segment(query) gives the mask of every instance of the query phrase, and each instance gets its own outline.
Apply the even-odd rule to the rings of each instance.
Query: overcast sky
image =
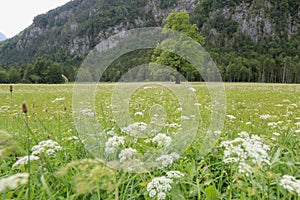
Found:
[[[48,11],[52,9],[62,5],[70,1],[71,0],[0,0],[0,31],[9,38],[12,37],[31,25],[34,17],[40,14],[46,13]]]

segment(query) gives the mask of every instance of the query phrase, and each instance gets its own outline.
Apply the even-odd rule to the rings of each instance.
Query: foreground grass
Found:
[[[74,124],[72,105],[73,85],[14,85],[12,97],[9,90],[9,85],[0,85],[0,130],[2,130],[0,138],[0,175],[1,179],[0,192],[2,199],[38,199],[174,199],[298,199],[300,194],[300,173],[299,169],[300,159],[299,151],[300,117],[300,86],[296,85],[262,84],[225,84],[226,92],[226,120],[220,137],[214,147],[209,149],[209,153],[202,158],[200,150],[206,147],[197,140],[177,158],[170,164],[158,169],[143,173],[131,173],[106,166],[103,161],[97,159],[84,146]],[[149,85],[148,89],[142,88],[133,94],[129,106],[130,116],[136,122],[144,122],[148,124],[157,118],[157,123],[163,121],[160,132],[171,137],[173,133],[179,131],[182,120],[180,104],[174,95],[169,91],[154,85]],[[159,145],[137,140],[120,130],[114,118],[111,100],[115,84],[102,84],[97,88],[96,103],[96,116],[100,124],[104,129],[104,135],[107,140],[117,135],[124,138],[124,144],[119,148],[134,148],[139,152],[151,147],[159,148]],[[209,123],[211,107],[211,100],[207,89],[204,84],[192,83],[200,112],[199,134],[205,130]],[[15,187],[3,187],[5,178],[16,174],[27,173],[30,167],[30,185],[19,182]],[[152,181],[164,176],[166,186],[169,179],[171,189],[161,190],[151,186]],[[49,155],[46,151],[37,151],[32,147],[48,140],[54,141],[49,148],[56,146]],[[165,110],[165,115],[151,116],[156,104],[160,104]],[[39,158],[23,164],[15,163],[28,155],[33,155]],[[184,176],[168,178],[166,173],[170,171],[180,171]],[[29,111],[22,114],[20,105],[25,100]],[[119,156],[121,149],[115,149],[119,153],[111,154],[107,159],[112,161]],[[296,178],[285,182],[284,175],[289,175]],[[167,117],[164,121],[159,117]],[[158,182],[163,185],[164,181]]]

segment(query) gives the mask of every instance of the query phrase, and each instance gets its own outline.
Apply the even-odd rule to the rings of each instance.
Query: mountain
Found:
[[[27,63],[40,57],[46,58],[60,62],[75,62],[78,60],[82,60],[87,53],[103,40],[120,31],[139,27],[156,26],[160,26],[163,20],[170,12],[180,9],[186,9],[192,11],[196,4],[196,0],[169,0],[165,1],[155,0],[73,0],[66,4],[45,14],[35,17],[31,26],[26,29],[19,35],[9,40],[0,46],[0,64],[5,65],[13,65]]]
[[[0,41],[6,40],[6,36],[2,33],[0,31]]]
[[[141,27],[162,26],[169,13],[185,9],[190,13],[191,22],[197,25],[200,33],[206,38],[205,47],[216,62],[225,81],[244,81],[277,82],[300,82],[300,1],[288,0],[224,0],[220,1],[210,0],[87,0],[73,0],[65,5],[35,17],[32,24],[18,35],[12,38],[0,43],[0,64],[6,68],[13,66],[24,66],[19,70],[21,77],[26,76],[26,70],[30,64],[35,64],[39,59],[50,60],[63,65],[63,71],[68,66],[79,66],[87,54],[99,43],[112,35],[124,30]],[[143,59],[151,59],[150,52],[142,52],[142,59],[138,61],[143,63]]]
[[[225,81],[246,81],[261,82],[300,83],[300,19],[300,1],[286,0],[226,0],[220,1],[202,0],[193,13],[191,13],[193,23],[197,24],[206,39],[206,47],[209,51],[211,55],[218,64],[220,70]]]

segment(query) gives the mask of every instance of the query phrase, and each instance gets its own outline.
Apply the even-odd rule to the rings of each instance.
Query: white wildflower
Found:
[[[173,183],[172,179],[168,178],[164,176],[160,177],[157,177],[152,180],[152,181],[147,184],[147,191],[149,192],[149,196],[152,198],[155,198],[157,195],[157,199],[162,200],[164,200],[166,197],[166,193],[170,191],[171,191],[172,187],[171,184]]]
[[[172,165],[174,161],[174,158],[170,155],[163,155],[161,156],[155,160],[160,162],[161,162],[161,163],[163,167],[167,167]]]
[[[116,134],[114,130],[109,130],[109,132],[108,130],[106,134],[108,135],[115,136]]]
[[[179,171],[169,171],[165,174],[167,174],[167,178],[173,179],[174,178],[179,178],[184,177],[184,174]]]
[[[137,122],[132,124],[131,124],[126,127],[122,129],[122,131],[131,136],[136,137],[142,133],[147,130],[147,124],[143,122]]]
[[[155,197],[157,192],[156,193],[156,189],[155,191],[154,189],[150,191],[149,194],[150,197],[153,198]]]
[[[57,98],[52,101],[52,103],[56,102],[57,101],[62,101],[66,99],[63,97],[59,98]]]
[[[78,140],[80,139],[76,136],[71,136],[66,139],[68,140]]]
[[[286,99],[281,102],[285,103],[290,103],[290,100]]]
[[[300,126],[300,122],[296,122],[295,124],[298,128]]]
[[[299,197],[300,195],[300,180],[298,180],[294,177],[289,175],[284,175],[280,181],[280,185],[282,186],[290,192],[293,193],[297,193]]]
[[[152,142],[155,143],[157,143],[158,147],[168,147],[171,143],[172,142],[172,138],[166,135],[167,134],[158,133],[153,139],[152,137]]]
[[[298,108],[297,104],[294,103],[294,104],[289,105],[292,106],[296,108]]]
[[[270,118],[271,116],[268,114],[263,114],[265,115],[260,115],[260,119],[265,120]]]
[[[17,188],[19,185],[23,185],[27,183],[28,182],[29,174],[27,173],[17,173],[19,174],[12,175],[8,177],[0,179],[0,192],[3,192],[8,189],[12,190]]]
[[[176,160],[180,158],[180,155],[178,153],[174,152],[173,151],[170,155]]]
[[[188,89],[193,92],[197,91],[196,90],[195,88],[191,87]]]
[[[239,132],[239,137],[229,141],[222,141],[221,146],[225,147],[223,161],[225,163],[238,163],[238,171],[241,173],[246,173],[246,175],[250,173],[253,165],[261,167],[264,164],[270,164],[270,159],[268,153],[270,149],[269,145],[264,144],[262,140],[259,136],[255,135],[249,136],[248,132]]]
[[[251,123],[253,122],[247,122],[244,124],[249,125],[253,124]]]
[[[83,109],[79,111],[81,112],[80,113],[87,116],[95,116],[95,113],[90,109]]]
[[[160,200],[164,200],[166,197],[166,193],[162,192],[159,192],[157,195],[157,199]]]
[[[277,124],[276,122],[269,122],[267,125],[273,128],[276,128]]]
[[[281,104],[277,104],[274,106],[279,107],[283,107],[283,105]]]
[[[170,124],[166,124],[165,126],[172,128],[177,128],[181,126],[182,125],[180,125],[176,123],[172,123]]]
[[[249,176],[252,172],[252,167],[244,162],[240,162],[242,163],[239,163],[238,170],[239,173],[244,174],[247,176]]]
[[[56,142],[52,140],[45,140],[47,141],[42,141],[37,145],[33,146],[31,150],[32,150],[32,155],[37,155],[37,156],[45,152],[46,154],[51,155],[58,151],[62,150],[62,147]]]
[[[133,115],[136,116],[141,116],[141,117],[145,115],[141,112],[137,112]]]
[[[176,153],[174,152],[169,155],[163,155],[157,158],[156,161],[161,162],[162,167],[167,167],[172,165],[174,161],[180,158],[180,156]]]
[[[110,138],[106,141],[105,146],[105,151],[107,154],[111,154],[115,152],[116,148],[122,145],[124,145],[124,137],[120,136],[114,136]]]
[[[130,160],[133,156],[133,155],[137,153],[137,150],[135,149],[129,148],[125,148],[127,149],[122,150],[119,155],[120,162],[124,162]]]
[[[181,116],[181,119],[184,120],[188,120],[191,119],[187,116]]]
[[[300,133],[300,129],[296,130],[295,129],[295,133]]]
[[[26,156],[22,158],[20,158],[14,163],[12,167],[14,168],[15,167],[19,165],[29,164],[28,163],[29,159],[31,161],[29,162],[39,160],[39,157],[38,156],[30,155],[31,156]]]
[[[276,136],[280,136],[280,133],[276,132],[271,133]]]
[[[226,115],[229,119],[233,120],[237,118],[236,117],[232,115]]]

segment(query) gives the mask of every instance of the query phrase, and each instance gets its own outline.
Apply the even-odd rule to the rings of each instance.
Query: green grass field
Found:
[[[152,83],[135,91],[131,97],[128,107],[131,122],[144,122],[128,125],[126,129],[120,129],[117,122],[112,98],[115,84],[106,84],[98,85],[95,98],[95,111],[85,110],[83,114],[88,117],[95,116],[101,128],[88,138],[77,131],[72,108],[73,96],[73,85],[13,85],[12,96],[9,90],[9,85],[0,85],[0,199],[62,199],[172,199],[176,200],[187,199],[300,199],[300,85],[225,83],[226,99],[226,118],[220,136],[213,147],[208,147],[201,142],[201,138],[209,126],[212,104],[209,92],[204,83],[191,83],[196,100],[199,111],[198,137],[178,154],[167,149],[174,144],[185,140],[183,124],[185,120],[192,120],[193,116],[183,116],[180,103],[171,91]],[[149,164],[150,170],[143,171],[143,166],[139,164],[141,156],[151,151],[162,156],[154,160],[155,164]],[[100,141],[98,155],[90,152],[90,145]],[[21,105],[24,100],[28,110],[26,114],[22,112]],[[147,136],[138,137],[147,125]],[[206,147],[208,154],[201,156]],[[169,155],[158,154],[167,151]],[[26,160],[30,154],[30,162]],[[97,135],[100,139],[94,139]]]

